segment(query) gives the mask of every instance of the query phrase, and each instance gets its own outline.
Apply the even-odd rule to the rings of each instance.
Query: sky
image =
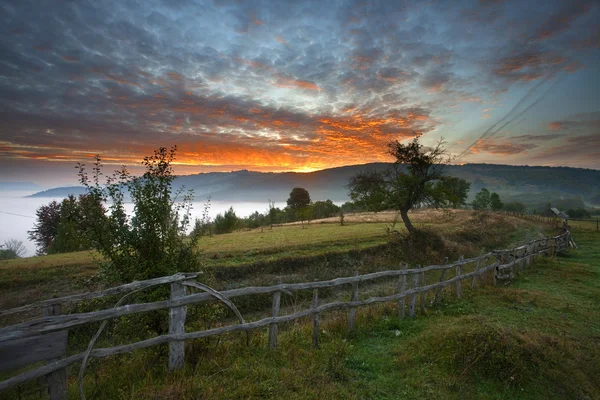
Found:
[[[160,146],[178,145],[176,172],[181,174],[238,170],[306,172],[331,167],[391,160],[385,149],[390,140],[410,140],[418,134],[425,145],[434,145],[442,138],[455,163],[479,162],[522,165],[557,165],[600,169],[600,6],[597,1],[450,1],[350,0],[346,1],[138,0],[37,0],[1,1],[0,9],[0,181],[28,181],[40,184],[76,182],[75,163],[91,161],[94,154],[100,154],[106,164],[139,166],[141,159]]]

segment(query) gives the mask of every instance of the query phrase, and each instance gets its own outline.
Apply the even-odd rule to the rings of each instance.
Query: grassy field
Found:
[[[379,247],[389,242],[386,230],[394,219],[394,213],[367,213],[348,216],[346,226],[341,226],[335,220],[328,223],[316,221],[304,229],[297,225],[276,226],[272,230],[267,228],[202,238],[200,242],[201,258],[201,267],[216,271],[218,279],[228,285],[260,284],[263,276],[271,275],[318,278],[331,276],[326,273],[346,273],[343,269],[331,268],[332,264],[346,263],[346,267],[366,271],[389,266],[392,261],[389,257],[370,261],[370,265],[355,261],[362,252],[379,252]],[[98,269],[99,254],[87,251],[12,260],[0,261],[0,308],[4,309],[43,299],[63,296],[79,292],[100,289],[96,276]],[[480,247],[490,248],[527,239],[539,233],[536,223],[512,217],[492,216],[486,221],[473,221],[472,212],[457,210],[450,215],[436,211],[416,212],[411,215],[417,227],[429,227],[448,238],[449,247],[434,262],[440,262],[444,256],[455,257],[461,254],[477,253]],[[473,229],[480,231],[477,237],[460,237],[467,231],[470,236]],[[495,237],[494,242],[476,241],[482,238]],[[485,232],[492,228],[498,232],[495,236]],[[403,225],[397,224],[394,228],[403,232]],[[311,272],[298,275],[299,271]],[[320,276],[314,272],[323,271]]]
[[[347,337],[345,314],[330,314],[322,324],[321,349],[312,349],[310,343],[311,324],[291,324],[283,329],[278,350],[266,350],[266,334],[255,336],[252,347],[246,349],[239,335],[228,338],[189,342],[187,346],[188,362],[182,371],[168,375],[164,351],[142,351],[129,355],[106,359],[85,377],[88,398],[138,399],[261,398],[317,399],[423,399],[600,399],[600,241],[600,235],[590,231],[577,233],[574,237],[580,249],[560,255],[556,260],[541,259],[520,275],[512,284],[496,287],[488,286],[474,291],[466,290],[461,301],[447,296],[440,306],[413,320],[398,320],[393,304],[359,311],[358,331],[354,337]],[[75,380],[70,379],[70,395],[77,399]]]

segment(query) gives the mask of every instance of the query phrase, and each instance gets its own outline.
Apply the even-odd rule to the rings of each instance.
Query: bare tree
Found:
[[[26,248],[23,242],[12,238],[5,241],[3,246],[3,251],[8,254],[13,256],[9,258],[20,258],[24,257],[27,252]]]

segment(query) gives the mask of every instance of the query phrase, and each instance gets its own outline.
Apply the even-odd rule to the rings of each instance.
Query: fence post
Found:
[[[438,304],[440,302],[441,292],[443,289],[442,287],[438,287],[436,291],[435,299],[435,303]],[[440,278],[440,283],[444,281],[444,279],[447,269],[443,269]],[[445,265],[449,264],[448,263],[448,257],[445,257],[444,264]]]
[[[48,390],[51,400],[67,400],[67,381],[66,383],[67,374],[66,369],[65,368],[49,373],[47,378]],[[42,309],[43,317],[57,316],[61,314],[61,304],[50,304],[52,305],[43,306]],[[53,360],[49,360],[50,363],[61,358],[61,357]],[[67,340],[67,335],[65,335],[65,340]]]
[[[408,275],[404,274],[399,276],[398,285],[397,290],[399,294],[403,293],[406,291],[407,281],[407,276]],[[398,315],[400,319],[404,319],[405,317],[405,296],[398,300]]]
[[[460,262],[464,259],[464,256],[461,255],[459,258],[459,263],[456,267],[456,277],[458,278],[456,284],[456,296],[457,298],[461,298],[461,278],[460,280],[461,272],[461,266]]]
[[[420,304],[421,314],[425,314],[426,293],[427,292],[422,291],[420,297]],[[421,272],[420,275],[420,281],[422,286],[426,286],[425,277],[425,272]],[[419,264],[419,268],[422,268],[421,264],[420,266]]]
[[[271,349],[275,349],[277,346],[278,326],[275,322],[269,325],[269,330],[268,347]],[[272,317],[274,318],[278,316],[280,305],[281,291],[277,291],[273,293],[272,312]],[[281,283],[281,278],[277,278],[276,282],[279,286]]]
[[[185,333],[185,323],[187,311],[187,306],[182,306],[180,307],[174,307],[169,309],[169,334],[181,334]],[[182,368],[184,366],[185,346],[185,341],[169,341],[169,369],[170,371]],[[172,300],[184,297],[186,296],[186,287],[180,282],[171,282],[171,298]]]
[[[414,293],[411,297],[411,299],[409,307],[409,317],[414,319],[416,306],[417,298],[417,293]],[[415,272],[414,274],[413,272],[413,289],[417,289],[419,285],[419,278],[420,274],[419,272]]]
[[[348,319],[348,325],[349,335],[353,334],[356,322],[356,307],[350,307]],[[351,300],[352,302],[357,301],[358,301],[358,281],[356,281],[352,283],[352,291]],[[356,278],[358,275],[358,271],[356,271],[354,275]]]
[[[319,348],[319,343],[318,345],[319,337],[319,314],[320,313],[316,312],[313,315],[313,337],[312,339],[314,348]],[[312,304],[313,310],[317,308],[319,303],[318,296],[318,289],[316,288],[314,289],[313,290],[313,299]]]
[[[473,278],[471,287],[473,290],[476,286],[478,275],[481,263],[481,257],[483,254],[484,250],[482,249],[481,248],[480,254],[478,258],[476,263],[476,267],[475,274]]]

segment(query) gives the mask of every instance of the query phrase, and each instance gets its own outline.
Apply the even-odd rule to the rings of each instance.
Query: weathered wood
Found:
[[[406,275],[402,275],[399,277],[397,291],[398,294],[402,294],[406,291],[407,285],[407,277]],[[406,304],[405,306],[406,301],[405,297],[403,297],[398,300],[398,315],[400,319],[404,319],[405,317],[405,310]]]
[[[457,265],[456,268],[456,279],[457,277],[456,286],[456,296],[457,298],[461,298],[461,280],[462,282],[461,273],[461,265]],[[460,258],[461,259],[465,258],[461,255]]]
[[[65,367],[51,372],[47,377],[48,390],[51,400],[67,400],[67,372]],[[61,304],[54,304],[52,305],[47,305],[42,307],[42,312],[45,317],[60,315],[61,313]],[[62,341],[58,346],[62,347],[65,351],[62,355],[50,360],[51,362],[59,359],[66,355],[66,346],[68,338],[68,334],[66,330],[58,333],[63,333],[62,337],[58,339]]]
[[[319,322],[320,324],[319,317],[319,313],[314,311],[313,318],[313,328],[312,343],[314,348],[319,348]],[[317,309],[319,305],[318,293],[318,289],[313,289],[313,293],[312,308]]]
[[[271,349],[276,349],[277,345],[278,328],[277,323],[271,323],[269,327],[268,347]],[[275,318],[279,315],[281,292],[277,291],[273,293],[272,310],[272,317]],[[281,283],[281,278],[277,278],[277,284],[280,285]]]
[[[253,322],[216,328],[210,330],[173,335],[163,335],[135,343],[100,349],[96,349],[91,352],[91,357],[104,357],[131,352],[131,351],[166,343],[175,340],[185,340],[203,338],[241,330],[261,328],[276,323],[286,322],[305,317],[317,312],[321,313],[332,310],[350,307],[359,307],[379,303],[395,301],[404,296],[412,296],[424,291],[436,289],[439,285],[446,286],[454,284],[457,278],[452,278],[446,281],[418,288],[408,289],[405,293],[382,297],[375,297],[365,300],[353,302],[337,302],[325,304],[318,307],[279,317],[272,317]],[[80,353],[40,368],[29,371],[0,382],[0,391],[14,386],[26,381],[40,377],[79,361],[83,358],[84,353]],[[494,263],[481,271],[491,270],[496,267],[499,263]],[[474,272],[463,275],[465,279],[473,276]]]
[[[348,331],[351,336],[354,332],[355,327],[356,323],[356,307],[351,307],[348,314]],[[351,301],[354,302],[358,300],[358,282],[353,282],[352,284],[352,288]],[[359,272],[355,271],[355,277],[357,277]]]
[[[181,306],[179,307],[174,307],[169,309],[169,335],[175,335],[185,333],[185,323],[187,311],[187,306]],[[185,350],[185,343],[182,341],[171,341],[169,344],[169,371],[180,369],[184,366]],[[186,287],[180,282],[173,282],[171,285],[171,299],[179,299],[186,296]]]
[[[204,291],[210,294],[214,297],[222,302],[230,308],[234,313],[237,317],[240,323],[244,324],[245,320],[240,312],[233,302],[224,296],[219,292],[208,286],[197,282],[183,282],[183,285],[193,287]],[[246,345],[249,346],[250,344],[250,332],[246,330]]]
[[[417,291],[415,291],[410,300],[409,311],[409,317],[414,319],[415,315],[417,298]],[[414,272],[413,275],[413,290],[417,290],[419,283],[420,272]]]
[[[207,293],[200,293],[181,298],[150,303],[128,305],[94,312],[64,315],[53,317],[37,319],[8,327],[0,328],[0,342],[32,336],[82,325],[88,323],[100,321],[143,312],[147,312],[155,310],[194,304],[211,299],[212,295]],[[332,287],[355,282],[360,282],[387,277],[412,274],[419,272],[425,272],[433,270],[444,270],[478,260],[476,258],[464,260],[443,266],[434,265],[418,270],[413,269],[385,271],[353,277],[338,278],[326,281],[306,283],[286,284],[267,287],[246,287],[222,292],[223,296],[228,298],[247,295],[272,293],[278,291],[291,291],[308,289]]]
[[[435,299],[435,303],[438,304],[439,303],[441,298],[441,294],[443,287],[438,287],[436,291]],[[447,270],[445,269],[444,271],[443,269],[440,278],[440,282],[443,282],[445,277],[446,272]],[[445,257],[445,262],[447,265],[448,259],[448,257]]]
[[[473,278],[471,286],[471,287],[473,290],[476,286],[477,280],[479,275],[477,272],[479,271],[482,259],[481,256],[483,253],[483,248],[480,252],[480,256],[477,260],[475,269],[476,273]],[[487,258],[486,261],[487,263]]]
[[[426,298],[426,293],[425,291],[420,293],[420,306],[421,314],[423,315],[425,314]],[[421,272],[420,281],[421,285],[425,285],[426,284],[425,277],[425,273],[423,272]]]
[[[52,360],[60,357],[66,354],[66,350],[68,331],[59,331],[43,335],[29,337],[22,339],[17,339],[0,344],[0,372],[19,368],[36,362]]]
[[[59,304],[63,304],[85,300],[94,299],[139,290],[160,284],[165,284],[173,282],[194,279],[200,274],[198,273],[178,273],[174,275],[142,281],[135,281],[127,284],[97,292],[84,293],[58,298],[54,298],[9,309],[5,310],[0,310],[0,316],[3,316],[38,308],[48,305]]]

